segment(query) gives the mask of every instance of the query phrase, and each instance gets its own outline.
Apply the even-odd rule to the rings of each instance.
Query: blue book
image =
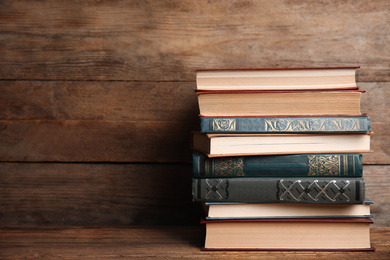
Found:
[[[324,117],[320,116],[314,117],[207,117],[201,116],[201,132],[206,133],[273,133],[271,134],[280,133],[352,133],[371,132],[369,116],[363,115],[361,116],[340,116]]]
[[[282,155],[246,156],[215,157],[211,158],[202,153],[193,152],[192,158],[193,160],[193,178],[216,178],[227,177],[231,178],[238,177],[330,177],[362,177],[362,172],[363,166],[362,159],[362,155],[357,153],[343,154],[304,154]]]

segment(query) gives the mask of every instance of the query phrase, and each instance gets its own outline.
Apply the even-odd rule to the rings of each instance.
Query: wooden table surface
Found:
[[[200,250],[204,239],[204,227],[195,226],[191,227],[145,227],[135,226],[133,227],[28,227],[0,228],[0,259],[112,259],[116,258],[129,259],[144,259],[150,257],[161,259],[171,259],[175,258],[184,259],[226,259],[235,258],[256,259],[260,258],[265,259],[346,259],[351,256],[355,259],[390,259],[390,227],[371,227],[371,237],[372,245],[376,248],[376,252],[269,252],[265,251],[245,252],[208,252]]]

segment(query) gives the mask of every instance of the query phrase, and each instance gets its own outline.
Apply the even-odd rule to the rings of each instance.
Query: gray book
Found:
[[[285,178],[263,177],[245,177],[241,178],[193,178],[192,191],[194,201],[215,202],[231,202],[254,203],[317,203],[340,204],[363,204],[365,196],[364,182],[364,178],[345,178],[341,177],[335,178]]]

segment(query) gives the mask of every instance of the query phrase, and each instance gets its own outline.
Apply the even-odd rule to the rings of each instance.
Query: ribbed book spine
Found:
[[[339,204],[360,204],[364,203],[364,179],[360,178],[283,178],[279,177],[271,178],[262,177],[258,178],[250,178],[244,177],[242,178],[193,178],[192,191],[194,200],[208,202],[230,202],[253,203],[316,203]]]
[[[243,156],[219,157],[209,158],[202,153],[194,152],[192,157],[193,159],[193,177],[198,178],[240,177],[313,177],[362,177],[362,154],[310,154],[255,156]]]
[[[333,117],[205,117],[201,116],[201,132],[206,133],[345,133],[370,132],[370,121],[368,116],[355,116]]]

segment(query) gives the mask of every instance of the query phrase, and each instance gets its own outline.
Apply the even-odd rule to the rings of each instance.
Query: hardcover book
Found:
[[[270,218],[338,218],[349,217],[372,218],[371,209],[371,204],[374,203],[366,198],[363,204],[314,204],[292,203],[229,203],[207,202],[202,203],[206,219],[214,220],[217,219],[247,219]]]
[[[360,67],[313,67],[311,68],[263,68],[241,69],[201,69],[195,70],[198,90],[277,90],[300,89],[356,89],[356,83],[355,77],[356,71]]]
[[[209,158],[204,154],[193,151],[193,177],[198,178],[241,177],[335,177],[362,177],[362,154],[305,154],[283,155],[247,156],[215,157]]]
[[[313,203],[336,204],[363,204],[365,196],[364,182],[364,178],[347,178],[343,177],[331,178],[312,178],[314,177],[298,178],[268,177],[243,177],[241,178],[193,178],[192,185],[192,192],[194,201],[213,202],[229,202],[252,203]]]
[[[351,115],[361,115],[360,104],[362,91],[358,90],[342,90],[338,91],[254,91],[250,92],[240,91],[234,92],[224,91],[198,91],[197,95],[200,114],[204,116],[225,117],[258,116],[311,116],[315,115],[320,116],[326,115],[330,116]]]
[[[206,234],[204,250],[306,250],[315,251],[319,250],[326,251],[367,251],[376,250],[371,246],[369,225],[374,222],[369,218],[325,218],[321,219],[281,219],[231,220],[204,220],[200,223],[206,224]]]
[[[339,134],[204,134],[197,132],[193,132],[191,143],[192,149],[203,153],[210,157],[232,156],[251,155],[293,154],[322,153],[355,153],[370,152],[370,137],[369,133]]]
[[[201,132],[204,133],[341,133],[370,132],[370,121],[368,116],[361,116],[315,117],[208,117],[200,116],[201,126]]]

